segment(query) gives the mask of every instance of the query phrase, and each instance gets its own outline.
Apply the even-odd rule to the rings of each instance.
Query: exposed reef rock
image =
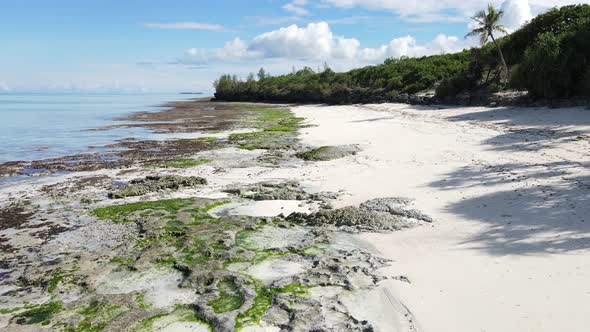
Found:
[[[338,159],[351,155],[355,155],[356,153],[362,151],[358,145],[343,145],[341,146],[324,146],[296,154],[297,157],[307,161],[327,161],[331,160]]]
[[[199,177],[187,177],[172,175],[166,175],[162,176],[148,176],[144,178],[136,179],[132,180],[129,184],[123,188],[109,193],[108,198],[115,199],[133,196],[140,196],[152,192],[164,190],[177,190],[183,188],[191,188],[207,184],[206,179]]]
[[[338,198],[342,193],[329,192],[307,193],[298,182],[292,181],[287,182],[263,182],[248,186],[244,186],[233,188],[229,188],[223,191],[225,192],[236,195],[242,198],[250,199],[258,201],[267,200],[288,200],[311,201],[317,201],[322,203],[321,208],[330,208],[330,202]]]
[[[412,203],[413,200],[406,198],[378,198],[362,203],[359,207],[360,209],[368,211],[383,212],[399,216],[422,221],[429,222],[433,222],[433,219],[429,216],[415,209],[407,209],[407,206]]]
[[[422,221],[429,222],[433,222],[430,217],[414,209],[407,208],[411,200],[404,198],[380,198],[365,202],[358,207],[346,207],[338,209],[321,211],[309,214],[296,212],[289,215],[286,220],[306,225],[317,226],[334,226],[344,231],[351,232],[359,232],[363,231],[376,232],[383,232],[394,231],[414,226]]]

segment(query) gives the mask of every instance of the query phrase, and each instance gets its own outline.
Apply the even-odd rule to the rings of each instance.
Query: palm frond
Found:
[[[481,26],[473,30],[465,36],[468,37],[479,35],[481,44],[484,45],[492,35],[494,31],[502,32],[503,33],[507,33],[506,28],[498,23],[505,12],[501,10],[496,10],[491,3],[487,5],[487,10],[481,10],[479,11],[471,18]]]
[[[480,10],[474,15],[473,19],[479,19],[481,23],[481,21],[485,20],[487,14],[484,10]]]
[[[486,31],[482,33],[481,32],[480,39],[480,43],[481,45],[485,45],[487,41],[489,38],[489,34],[486,29]]]
[[[465,38],[478,36],[482,34],[486,30],[483,28],[479,28],[472,30],[472,31],[465,35]]]
[[[505,26],[501,25],[498,25],[494,27],[494,31],[495,30],[502,33],[507,34],[508,34],[508,32]]]
[[[473,20],[479,23],[480,25],[485,26],[485,20],[478,17],[479,16],[475,16],[471,18],[473,19],[471,20]]]

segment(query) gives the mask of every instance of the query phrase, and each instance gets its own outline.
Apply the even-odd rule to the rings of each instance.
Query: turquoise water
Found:
[[[167,101],[189,99],[190,96],[175,94],[134,94],[80,93],[0,93],[0,162],[19,160],[27,161],[79,153],[89,151],[88,147],[109,144],[118,139],[129,137],[141,138],[151,134],[149,130],[138,128],[121,128],[102,131],[87,131],[94,128],[119,123],[111,119],[138,111],[154,111],[161,109],[160,105]]]

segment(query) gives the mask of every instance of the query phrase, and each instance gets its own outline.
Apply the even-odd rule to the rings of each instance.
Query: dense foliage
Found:
[[[573,28],[566,29],[559,33],[545,32],[537,36],[532,44],[527,47],[522,61],[514,72],[512,79],[512,86],[526,89],[535,95],[549,98],[560,97],[566,97],[574,95],[581,95],[590,96],[590,21],[577,23]]]
[[[262,69],[258,75],[258,81],[251,74],[246,81],[239,80],[236,76],[224,75],[215,82],[216,95],[217,99],[232,100],[262,100],[273,101],[346,103],[373,99],[382,96],[394,96],[400,93],[406,93],[410,94],[431,88],[438,82],[464,70],[469,62],[469,52],[414,58],[387,59],[382,65],[364,67],[344,73],[336,73],[327,66],[319,73],[307,67],[286,75],[269,77]]]
[[[550,98],[578,95],[590,96],[590,5],[573,5],[551,10],[537,17],[517,31],[498,40],[510,68],[511,78],[500,68],[501,64],[496,47],[492,44],[453,54],[445,54],[414,58],[387,59],[383,64],[356,69],[342,73],[336,73],[327,66],[321,71],[317,72],[307,67],[286,75],[270,76],[261,68],[256,79],[252,73],[245,82],[235,76],[224,75],[215,81],[216,99],[243,101],[271,101],[329,103],[333,104],[392,100],[400,94],[414,94],[422,91],[435,89],[438,97],[454,96],[461,92],[478,91],[490,92],[506,88],[526,89],[535,96]],[[503,83],[509,78],[509,86]]]

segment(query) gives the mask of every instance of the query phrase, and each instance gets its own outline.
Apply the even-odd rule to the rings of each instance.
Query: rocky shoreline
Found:
[[[172,135],[170,139],[159,141],[127,140],[101,148],[101,152],[31,162],[14,162],[0,165],[0,172],[8,181],[13,176],[37,175],[24,183],[16,181],[0,192],[0,246],[2,250],[0,272],[0,328],[13,331],[149,331],[259,331],[295,330],[300,331],[378,331],[375,322],[359,318],[359,300],[386,279],[404,280],[403,275],[385,275],[380,271],[390,263],[356,241],[350,234],[361,232],[389,232],[430,223],[432,219],[412,207],[412,199],[396,197],[371,200],[361,205],[334,209],[333,205],[344,192],[317,192],[293,180],[272,180],[261,178],[263,173],[300,168],[307,163],[352,157],[360,148],[356,146],[315,147],[301,145],[297,131],[305,124],[304,119],[296,118],[285,106],[238,103],[212,103],[196,100],[172,104],[170,109],[156,113],[142,113],[131,115],[123,126],[140,126]],[[408,314],[403,318],[411,328],[413,318]]]
[[[377,90],[368,90],[351,91],[349,95],[340,99],[331,99],[321,101],[329,105],[375,104],[386,103],[396,103],[414,105],[431,106],[435,105],[446,106],[473,106],[496,107],[541,107],[558,108],[581,107],[590,107],[590,98],[586,97],[557,98],[553,99],[538,98],[534,97],[523,91],[490,93],[462,93],[456,96],[450,97],[439,97],[435,96],[434,92],[428,92],[413,94],[404,93],[393,95]],[[305,104],[305,100],[287,98],[284,100],[257,100],[254,102],[273,102],[280,103],[289,102],[301,104]],[[239,98],[231,101],[241,101],[246,102],[251,100]],[[221,102],[227,99],[220,98],[217,101]],[[313,101],[312,104],[317,104],[319,101]]]

